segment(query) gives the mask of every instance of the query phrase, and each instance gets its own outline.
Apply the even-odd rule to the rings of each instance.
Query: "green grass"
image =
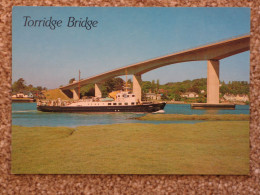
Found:
[[[245,121],[233,122],[228,122],[208,122],[193,124],[120,124],[88,126],[74,128],[60,127],[27,127],[13,126],[12,131],[12,173],[17,174],[73,174],[155,174],[249,174],[249,122]]]
[[[46,98],[46,99],[50,99],[55,100],[59,98],[63,99],[64,100],[69,100],[69,99],[61,90],[57,88],[58,89],[53,89],[45,91],[44,94]]]
[[[135,119],[142,120],[150,120],[167,121],[171,121],[178,120],[176,121],[183,120],[200,120],[219,121],[248,121],[249,119],[249,115],[243,114],[225,114],[217,115],[212,114],[196,115],[192,115],[174,114],[148,114],[146,115]]]

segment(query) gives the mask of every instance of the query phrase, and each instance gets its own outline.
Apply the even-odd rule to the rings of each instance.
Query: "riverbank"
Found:
[[[12,102],[15,103],[31,103],[36,101],[36,99],[30,98],[12,98]]]
[[[30,127],[12,126],[12,173],[17,174],[109,174],[219,174],[232,174],[236,175],[245,174],[249,174],[249,121],[212,121],[203,123],[189,124],[123,124],[82,126],[74,128],[62,127]]]
[[[179,101],[163,100],[153,100],[153,102],[158,103],[162,102],[166,102],[166,104],[185,104],[189,105],[193,103],[200,103],[197,101]],[[229,104],[244,105],[249,105],[249,103],[248,102],[234,101],[221,101],[223,102],[219,102],[225,104]],[[206,103],[205,101],[204,103]]]
[[[215,115],[211,114],[197,115],[192,115],[174,114],[147,114],[147,115],[139,117],[134,118],[138,120],[152,121],[156,120],[157,121],[171,121],[190,120],[199,120],[218,121],[248,121],[250,118],[250,116],[245,114],[227,114]]]

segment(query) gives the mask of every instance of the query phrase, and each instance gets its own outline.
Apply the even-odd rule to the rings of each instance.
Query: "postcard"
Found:
[[[45,7],[15,6],[12,11],[12,160],[11,170],[13,174],[152,174],[249,175],[249,120],[250,18],[250,8],[177,8],[149,7],[143,8],[125,7]]]

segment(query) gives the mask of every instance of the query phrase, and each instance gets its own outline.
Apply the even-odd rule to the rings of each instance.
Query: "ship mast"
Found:
[[[78,90],[79,100],[80,98],[80,73],[81,73],[79,69],[79,77],[78,86]]]

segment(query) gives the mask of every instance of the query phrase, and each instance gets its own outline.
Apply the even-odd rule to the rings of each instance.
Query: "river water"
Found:
[[[36,103],[12,103],[12,124],[15,125],[25,126],[29,127],[34,126],[64,126],[71,127],[104,124],[129,123],[151,123],[155,124],[168,123],[196,123],[202,121],[145,121],[135,120],[134,117],[144,116],[145,113],[86,113],[82,114],[78,113],[49,113],[37,111],[36,107]],[[167,104],[165,108],[165,114],[187,114],[185,115],[197,114],[249,114],[249,105],[237,105],[235,110],[196,110],[190,109],[190,105],[186,104]]]

